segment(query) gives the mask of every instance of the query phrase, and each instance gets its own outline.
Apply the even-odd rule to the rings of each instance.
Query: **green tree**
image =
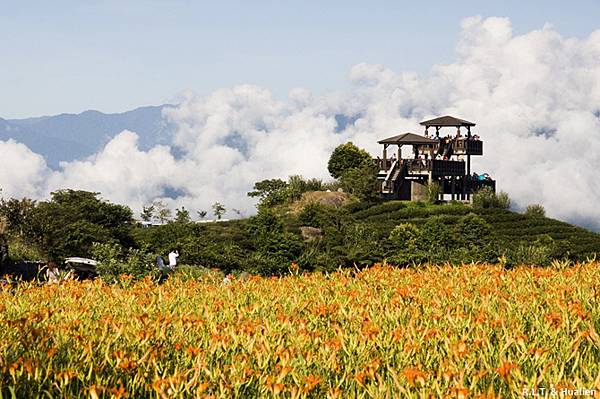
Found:
[[[0,215],[4,218],[7,225],[7,233],[11,233],[23,236],[30,227],[36,204],[36,201],[26,198],[20,200],[12,198],[8,200],[0,199]]]
[[[66,256],[78,256],[89,257],[91,253],[91,247],[94,242],[105,243],[116,243],[127,248],[134,245],[131,233],[133,215],[132,211],[127,207],[110,203],[98,198],[98,193],[76,190],[61,190],[52,193],[50,201],[39,202],[35,209],[32,223],[33,227],[28,236],[30,240],[36,242],[47,255],[50,260],[61,262]]]
[[[333,178],[338,179],[347,171],[354,168],[359,168],[364,165],[369,165],[374,163],[370,154],[364,150],[356,146],[350,141],[335,148],[328,162],[328,170]]]
[[[299,236],[285,230],[282,219],[274,212],[270,209],[266,208],[260,208],[257,215],[249,219],[248,223],[247,230],[253,240],[256,250],[252,260],[255,265],[255,271],[262,274],[280,274],[286,272],[290,262],[296,260],[300,255],[302,248],[302,242]]]
[[[176,216],[175,221],[181,223],[189,223],[191,220],[189,211],[183,206],[179,209],[178,207],[176,210]]]
[[[203,210],[201,211],[197,211],[197,214],[200,219],[204,219],[207,215],[207,211]]]
[[[223,204],[220,203],[220,202],[216,202],[212,205],[213,213],[219,221],[226,212],[226,209]]]
[[[150,205],[148,206],[143,206],[142,212],[140,214],[142,220],[146,222],[147,222],[151,221],[154,215],[155,209],[154,205]]]
[[[259,206],[272,206],[281,204],[287,201],[288,197],[288,184],[284,181],[280,179],[267,179],[255,183],[252,191],[247,193],[248,197],[259,197]]]

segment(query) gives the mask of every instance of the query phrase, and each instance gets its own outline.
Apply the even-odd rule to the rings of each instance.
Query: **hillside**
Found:
[[[145,264],[152,264],[157,255],[165,256],[173,249],[180,250],[180,264],[221,269],[225,273],[246,271],[254,274],[275,275],[288,273],[291,264],[295,263],[304,271],[334,271],[341,267],[368,266],[385,260],[398,265],[484,262],[498,263],[500,258],[509,267],[521,264],[550,265],[553,259],[576,261],[584,261],[600,252],[600,235],[566,223],[540,216],[530,216],[501,209],[477,209],[461,203],[438,205],[396,201],[374,203],[354,202],[343,192],[306,192],[298,201],[269,208],[261,207],[257,215],[249,218],[216,223],[202,223],[175,221],[159,226],[144,228],[140,225],[129,225],[123,230],[116,231],[124,244],[122,255],[128,247],[143,251],[149,260]],[[9,237],[10,257],[13,262],[45,259],[43,253],[13,232]],[[101,235],[96,238],[87,237],[88,246],[65,246],[49,249],[55,252],[62,247],[60,259],[69,256],[92,257],[101,261],[100,255],[90,250],[92,242],[97,242],[105,236]],[[70,237],[81,233],[79,220],[75,220]],[[60,240],[56,245],[69,241]]]
[[[219,268],[227,272],[243,270],[260,274],[273,274],[286,273],[291,262],[297,262],[303,270],[333,271],[340,267],[366,266],[385,260],[398,264],[430,262],[435,263],[498,262],[499,257],[505,257],[508,265],[527,264],[549,264],[554,259],[568,259],[572,261],[584,261],[600,251],[600,235],[550,218],[529,216],[501,209],[476,209],[464,204],[438,205],[395,201],[376,204],[354,203],[336,207],[319,204],[309,204],[299,211],[297,202],[288,206],[263,210],[255,217],[230,222],[182,225],[175,223],[152,229],[139,229],[136,234],[136,241],[158,253],[167,253],[172,246],[180,249],[182,263]],[[399,243],[390,237],[392,230],[401,223],[409,223],[421,230],[422,237],[409,245]],[[310,235],[301,235],[302,226],[311,226]]]
[[[512,211],[500,209],[477,209],[464,205],[430,205],[416,204],[399,201],[392,201],[377,205],[358,204],[349,208],[351,214],[355,220],[376,224],[390,232],[396,224],[404,223],[423,224],[429,217],[442,215],[446,218],[449,224],[456,223],[460,217],[472,212],[479,215],[489,223],[496,237],[504,247],[513,247],[520,243],[529,243],[534,241],[542,235],[549,235],[574,258],[582,260],[596,253],[600,253],[600,235],[586,229],[553,219],[544,217],[531,217]]]

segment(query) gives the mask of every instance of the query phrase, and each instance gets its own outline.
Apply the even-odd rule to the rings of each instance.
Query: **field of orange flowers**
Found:
[[[25,285],[0,291],[0,382],[2,397],[225,397],[417,397],[522,397],[524,389],[600,389],[600,263],[590,263],[566,268],[517,268],[509,271],[493,265],[442,266],[405,269],[378,266],[362,271],[343,271],[333,274],[291,275],[283,278],[236,280],[226,286],[217,280],[185,281],[173,278],[160,285],[148,280],[135,283],[124,277],[119,284],[107,285],[99,281],[73,282],[50,286]]]

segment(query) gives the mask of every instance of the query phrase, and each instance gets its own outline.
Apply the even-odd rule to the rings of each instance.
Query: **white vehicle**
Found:
[[[98,263],[96,260],[86,258],[78,257],[69,257],[65,259],[65,265],[72,270],[75,275],[80,278],[90,278],[96,276],[96,267]]]

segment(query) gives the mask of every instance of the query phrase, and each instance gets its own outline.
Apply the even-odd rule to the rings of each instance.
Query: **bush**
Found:
[[[94,243],[92,246],[92,255],[98,262],[96,269],[99,276],[107,283],[113,283],[119,281],[121,275],[130,275],[136,280],[150,275],[157,278],[160,273],[155,264],[155,256],[139,249],[132,249],[124,250],[118,243]]]
[[[370,265],[382,259],[383,255],[380,250],[378,231],[374,226],[368,223],[355,223],[345,227],[344,232],[344,244],[346,256],[346,266],[359,265]]]
[[[11,236],[6,243],[7,252],[10,246],[9,259],[14,262],[31,261],[39,261],[44,259],[44,255],[37,247],[26,242],[19,236]],[[2,260],[2,237],[0,234],[0,265]]]
[[[512,250],[508,251],[506,265],[509,266],[525,265],[538,266],[548,266],[554,257],[556,246],[554,241],[549,235],[541,235],[534,243],[529,245],[525,244],[521,244]]]
[[[250,197],[259,197],[259,206],[265,206],[269,207],[285,203],[288,199],[288,184],[280,179],[267,179],[254,183],[253,191],[246,193]]]
[[[328,170],[333,178],[338,179],[347,171],[351,169],[358,168],[366,164],[373,164],[373,160],[370,154],[364,150],[357,147],[351,142],[350,142],[337,146],[331,155],[328,164]]]
[[[457,239],[456,243],[457,247],[453,254],[452,261],[456,263],[468,263],[476,261],[494,262],[498,256],[496,245],[496,241],[492,233],[491,226],[481,217],[473,213],[460,217],[455,227],[455,229]]]
[[[293,175],[289,177],[287,183],[280,179],[271,179],[263,180],[254,184],[254,190],[246,194],[251,197],[259,197],[258,207],[271,207],[288,203],[300,199],[303,193],[311,191],[320,191],[324,189],[324,185],[320,179],[305,179],[299,175]]]
[[[432,182],[427,184],[426,183],[427,200],[429,204],[435,204],[438,202],[440,193],[442,192],[441,188],[439,184],[435,182]]]
[[[476,192],[473,196],[473,207],[481,209],[489,208],[508,209],[510,208],[510,199],[507,193],[504,192],[496,193],[489,187],[484,187]]]
[[[243,270],[247,265],[248,253],[235,243],[229,242],[214,242],[212,241],[206,242],[204,238],[196,237],[191,237],[181,243],[181,253],[187,264],[190,260],[195,264],[211,268],[218,268],[222,270],[227,274],[235,270]]]
[[[362,201],[373,201],[378,197],[377,182],[377,170],[374,164],[370,162],[357,167],[345,170],[342,174],[340,180],[343,190],[348,193],[355,196]]]
[[[299,235],[285,231],[282,219],[276,213],[269,209],[265,208],[260,208],[258,214],[250,219],[248,224],[247,229],[253,240],[256,250],[252,256],[251,260],[253,264],[251,268],[252,271],[267,275],[272,275],[284,273],[291,262],[295,260],[300,256],[302,249],[302,241]]]
[[[309,203],[299,212],[298,216],[298,220],[302,226],[309,226],[319,228],[323,227],[323,225],[328,214],[327,210],[324,205],[317,203]]]
[[[525,211],[525,215],[529,216],[530,217],[545,217],[545,210],[543,206],[539,204],[528,205]]]
[[[491,231],[491,226],[481,217],[473,213],[466,214],[459,219],[455,229],[458,239],[458,245],[465,247],[480,247],[486,244],[490,241]]]
[[[288,194],[289,199],[293,201],[297,200],[301,198],[303,193],[310,191],[321,191],[323,187],[322,181],[318,179],[311,179],[305,180],[302,176],[298,175],[293,175],[288,178],[287,188]]]
[[[416,226],[410,223],[403,223],[396,226],[391,232],[388,238],[394,246],[394,252],[390,260],[393,263],[401,265],[406,265],[415,262],[420,262],[423,258],[423,253],[419,247],[420,245],[421,232]]]
[[[337,180],[332,180],[334,181],[331,181],[323,183],[322,187],[322,191],[326,191],[328,190],[332,192],[338,191],[338,190],[342,188],[342,187],[341,183]]]

